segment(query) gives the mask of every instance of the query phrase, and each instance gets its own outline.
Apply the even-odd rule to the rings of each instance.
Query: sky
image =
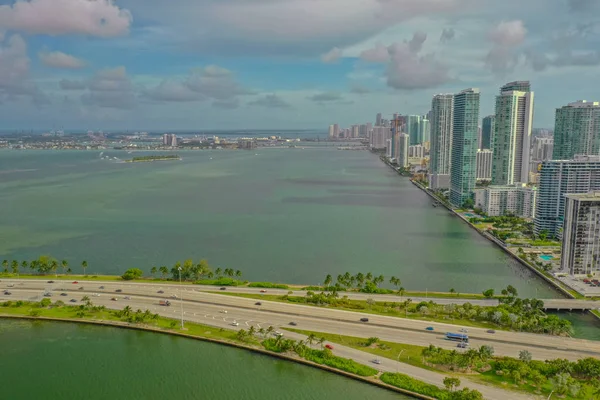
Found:
[[[136,0],[0,0],[0,129],[164,130],[241,129],[326,129],[335,122],[343,126],[374,121],[378,111],[388,118],[393,114],[427,114],[434,93],[456,93],[465,88],[481,88],[481,117],[493,113],[494,97],[502,84],[515,80],[530,80],[535,94],[534,127],[553,128],[555,108],[581,99],[600,100],[600,0]]]

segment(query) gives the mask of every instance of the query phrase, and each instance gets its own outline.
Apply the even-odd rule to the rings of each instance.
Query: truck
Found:
[[[170,301],[166,300],[160,300],[159,303],[159,305],[164,306],[169,306],[171,305]]]

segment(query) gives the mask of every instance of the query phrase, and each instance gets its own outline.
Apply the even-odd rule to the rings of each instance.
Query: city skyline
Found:
[[[492,115],[497,87],[511,80],[530,80],[536,87],[535,127],[553,127],[555,109],[578,100],[596,101],[593,85],[586,85],[599,77],[600,54],[595,40],[599,27],[592,23],[597,3],[569,0],[549,4],[540,0],[524,3],[510,0],[501,4],[487,0],[472,4],[472,0],[433,1],[409,0],[398,2],[329,0],[318,4],[308,0],[265,1],[253,4],[231,0],[191,2],[180,0],[165,3],[154,0],[100,0],[87,7],[87,0],[10,0],[0,0],[0,113],[4,129],[127,130],[258,129],[325,129],[333,120],[344,127],[371,119],[378,111],[387,119],[400,110],[405,115],[426,115],[433,94],[456,93],[466,86],[481,89],[481,115]]]

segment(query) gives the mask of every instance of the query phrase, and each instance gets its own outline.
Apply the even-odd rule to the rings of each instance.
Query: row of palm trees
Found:
[[[381,284],[385,282],[385,277],[382,275],[376,276],[369,272],[365,274],[361,272],[353,275],[348,272],[337,275],[335,286],[342,287],[349,289],[356,288],[361,289],[365,289],[373,285],[377,287]],[[400,291],[404,291],[404,288],[401,288],[401,280],[395,276],[389,277],[389,283],[396,287]],[[330,287],[333,283],[333,279],[332,275],[328,274],[323,283],[325,287]]]
[[[50,273],[57,274],[58,269],[62,268],[62,274],[71,274],[72,271],[67,260],[59,261],[48,256],[40,256],[38,259],[30,261],[23,260],[23,261],[14,260],[10,261],[5,258],[2,262],[2,266],[5,273],[9,273],[9,267],[12,274],[26,273],[27,269],[30,269],[32,273],[36,272],[40,274],[48,274]],[[85,276],[88,264],[85,260],[80,263]]]
[[[153,266],[150,271],[152,277],[156,277],[159,272],[161,277],[159,278],[166,279],[170,273],[172,279],[176,280],[180,279],[186,281],[197,281],[205,278],[209,279],[226,277],[233,278],[241,278],[243,273],[239,270],[235,270],[230,268],[217,268],[213,271],[207,261],[203,259],[196,263],[189,259],[182,262],[177,262],[170,268],[164,265],[159,267]]]

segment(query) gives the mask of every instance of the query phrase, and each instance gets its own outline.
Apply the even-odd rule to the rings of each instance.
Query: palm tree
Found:
[[[453,288],[452,287],[449,291],[451,295],[452,294],[456,293],[456,290]]]
[[[261,327],[262,328],[259,328],[258,332],[264,339],[265,335],[265,329]]]
[[[164,279],[168,274],[168,268],[165,266],[161,266],[159,269],[159,270],[161,273],[161,277]]]
[[[71,274],[72,272],[71,268],[69,268],[71,267],[67,268],[67,274]]]
[[[323,349],[323,345],[326,340],[324,337],[322,337],[318,340],[318,344],[322,347],[320,348]]]
[[[67,268],[68,268],[68,264],[67,260],[63,260],[62,259],[61,264],[63,271],[63,275],[64,275]]]
[[[331,285],[332,281],[332,276],[329,274],[328,273],[324,281],[324,286],[327,287]]]
[[[131,315],[132,309],[129,305],[125,307],[124,308],[122,312],[123,315],[127,317],[127,316]]]
[[[86,260],[83,260],[81,264],[82,268],[84,272],[84,275],[86,275],[86,269],[88,266],[88,264]]]
[[[249,327],[248,334],[253,337],[256,332],[256,330],[254,326],[253,325]]]
[[[86,295],[84,296],[83,296],[81,300],[82,302],[86,302],[90,300],[90,298]]]
[[[154,266],[152,267],[150,272],[151,272],[152,277],[154,277],[154,276],[157,272],[157,268],[158,267]]]
[[[7,270],[9,264],[8,260],[4,259],[2,262],[2,267],[5,269],[3,270]]]
[[[374,280],[373,279],[373,276],[371,272],[370,272],[366,274],[365,279],[365,280],[370,281]]]
[[[22,261],[21,266],[22,270],[26,271],[24,270],[26,270],[28,266],[28,262],[26,261]]]
[[[236,270],[235,272],[235,276],[238,278],[241,278],[242,276],[242,272],[240,270]]]
[[[216,275],[219,277],[221,276],[222,270],[219,266],[215,271]]]
[[[56,260],[52,260],[51,265],[50,263],[50,268],[52,272],[54,272],[57,277],[58,262]]]
[[[14,274],[18,274],[18,272],[19,264],[17,260],[12,260],[11,267],[12,271]]]
[[[315,334],[312,333],[307,337],[306,342],[309,343],[311,346],[317,339]]]
[[[272,333],[274,331],[274,327],[273,326],[269,326],[266,330],[266,334],[268,335]]]

